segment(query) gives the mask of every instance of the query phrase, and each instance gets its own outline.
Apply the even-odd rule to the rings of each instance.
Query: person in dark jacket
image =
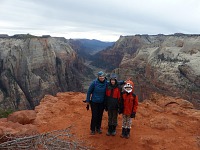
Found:
[[[122,92],[120,100],[120,112],[118,113],[122,113],[122,132],[121,137],[124,138],[129,138],[130,134],[131,126],[132,122],[132,118],[135,118],[138,105],[138,96],[134,94],[134,85],[132,81],[126,81],[126,83],[123,88],[124,90],[124,92]]]
[[[91,123],[90,125],[91,135],[94,135],[95,133],[95,131],[100,134],[102,133],[101,126],[103,113],[104,109],[104,105],[105,93],[107,85],[107,80],[105,78],[105,73],[103,71],[99,71],[97,75],[98,75],[97,79],[96,79],[91,83],[87,92],[87,95],[86,102],[88,106],[90,103],[92,114]]]
[[[116,74],[111,74],[110,79],[110,81],[106,89],[105,107],[105,110],[108,111],[108,130],[106,134],[106,135],[110,136],[111,135],[115,136],[116,134],[116,127],[118,123],[117,122],[118,113],[118,109],[120,97],[120,92],[121,92],[117,81],[117,77]]]

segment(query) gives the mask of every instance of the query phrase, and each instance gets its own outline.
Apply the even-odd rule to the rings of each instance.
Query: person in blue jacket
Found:
[[[95,131],[100,134],[102,133],[101,126],[103,113],[104,109],[104,105],[105,93],[107,85],[107,80],[105,78],[105,73],[103,71],[99,71],[97,75],[98,75],[97,79],[96,79],[91,83],[87,92],[87,95],[86,102],[88,106],[90,103],[92,114],[91,123],[90,125],[91,135],[94,135],[95,133]]]

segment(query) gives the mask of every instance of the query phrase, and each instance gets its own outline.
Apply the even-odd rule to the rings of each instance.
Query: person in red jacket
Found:
[[[113,135],[111,136],[115,136],[116,134],[116,127],[118,123],[117,121],[118,113],[119,103],[120,99],[120,95],[121,91],[118,84],[117,79],[117,78],[116,74],[111,74],[110,79],[110,81],[108,85],[107,86],[106,90],[105,105],[105,110],[108,111],[108,130],[106,134],[108,136]]]
[[[130,136],[130,131],[132,122],[132,118],[135,118],[138,105],[138,96],[134,94],[134,85],[132,81],[130,80],[128,81],[126,81],[126,83],[123,88],[124,91],[121,93],[120,104],[120,112],[118,113],[122,113],[122,132],[121,137],[124,138],[129,138]]]

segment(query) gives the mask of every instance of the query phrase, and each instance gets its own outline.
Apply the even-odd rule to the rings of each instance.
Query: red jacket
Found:
[[[118,107],[120,99],[120,94],[121,92],[118,86],[117,85],[115,86],[108,85],[108,87],[106,89],[105,105],[105,108],[106,106],[108,110],[115,109],[115,110],[119,108]]]
[[[125,115],[132,115],[130,114],[137,111],[138,103],[138,96],[131,92],[131,93],[124,92],[122,95],[121,99],[123,107],[123,109],[122,113]]]
[[[116,87],[112,89],[109,89],[107,86],[106,91],[106,95],[107,97],[111,97],[119,100],[120,98],[120,89],[117,87]]]

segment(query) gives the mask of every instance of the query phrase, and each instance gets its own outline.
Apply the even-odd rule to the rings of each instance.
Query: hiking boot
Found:
[[[112,127],[112,131],[111,135],[114,136],[116,135],[116,126],[114,124]]]
[[[108,136],[110,136],[112,131],[111,129],[113,129],[110,127],[113,127],[109,125],[108,128],[108,130],[106,134]]]
[[[119,136],[123,138],[126,137],[126,128],[122,128],[122,134]]]
[[[95,131],[91,131],[90,134],[91,135],[95,135]]]
[[[127,128],[127,130],[125,138],[127,138],[127,140],[130,136],[130,128]]]
[[[95,130],[98,132],[96,133],[102,134],[102,130],[100,129]]]

